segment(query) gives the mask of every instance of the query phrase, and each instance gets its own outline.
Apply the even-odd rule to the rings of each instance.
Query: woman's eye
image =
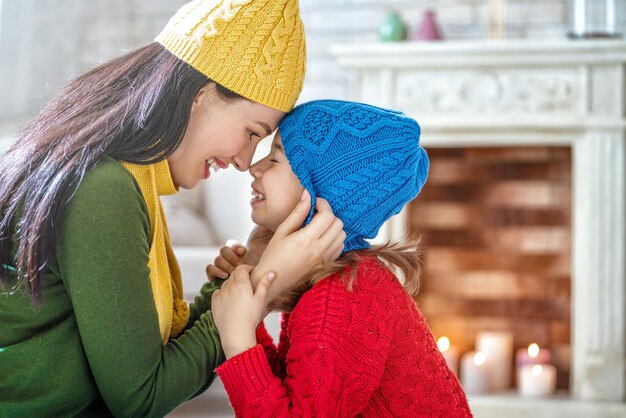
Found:
[[[253,137],[259,137],[261,136],[256,133],[252,131],[249,131],[249,138],[251,141]]]

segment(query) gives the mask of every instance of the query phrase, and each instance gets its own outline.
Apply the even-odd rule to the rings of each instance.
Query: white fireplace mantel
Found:
[[[554,404],[569,407],[537,408],[537,416],[571,416],[572,410],[588,410],[594,416],[626,416],[626,196],[625,176],[626,144],[625,93],[626,41],[530,41],[493,41],[337,45],[331,49],[340,64],[348,71],[350,99],[402,110],[419,121],[422,128],[422,143],[427,147],[558,145],[571,146],[573,154],[572,337],[573,351],[571,404],[561,400]],[[508,400],[485,404],[481,399],[470,400],[476,413],[483,408],[487,416],[511,408],[511,413],[528,411],[527,404]],[[405,215],[401,213],[386,224],[381,233],[383,238],[403,238],[406,226]]]

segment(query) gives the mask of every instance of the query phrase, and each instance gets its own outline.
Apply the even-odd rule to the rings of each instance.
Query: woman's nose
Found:
[[[240,152],[233,157],[232,162],[235,168],[240,171],[247,171],[250,167],[253,156],[256,149],[256,143],[248,145]]]

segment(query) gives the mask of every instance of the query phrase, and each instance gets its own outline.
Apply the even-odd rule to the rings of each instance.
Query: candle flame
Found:
[[[473,357],[473,360],[475,364],[479,366],[483,365],[486,361],[486,357],[484,353],[480,352],[476,352]]]
[[[534,365],[531,369],[531,374],[534,376],[539,376],[541,375],[543,371],[543,367],[540,365]]]
[[[529,345],[528,349],[528,353],[531,358],[536,358],[538,355],[540,350],[538,345],[535,343],[533,343]]]
[[[439,338],[437,342],[438,349],[442,352],[443,352],[447,351],[450,347],[450,342],[448,337],[443,336]]]

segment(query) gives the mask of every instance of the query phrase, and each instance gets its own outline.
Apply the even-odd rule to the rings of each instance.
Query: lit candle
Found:
[[[448,367],[458,376],[458,355],[459,355],[457,347],[451,345],[448,337],[443,336],[438,339],[437,344],[438,348],[445,360]]]
[[[551,362],[551,354],[550,350],[541,348],[535,343],[531,343],[527,349],[521,348],[517,351],[516,356],[517,384],[519,388],[521,385],[521,367],[526,365],[547,364]]]
[[[511,379],[511,371],[513,359],[513,335],[509,332],[480,332],[477,337],[477,350],[484,353],[490,365],[490,388],[495,391],[506,389],[510,387]]]
[[[490,377],[489,372],[490,368],[484,353],[480,352],[469,352],[464,354],[461,361],[461,383],[466,393],[476,394],[488,392],[490,388]]]
[[[535,343],[531,343],[527,349],[521,348],[517,351],[516,358],[516,365],[518,368],[529,364],[533,365],[536,364],[545,364],[550,363],[551,357],[551,352],[547,349],[541,348]]]
[[[520,375],[519,378],[520,383],[519,388],[520,395],[528,397],[539,397],[548,396],[554,393],[556,385],[556,369],[554,366],[547,364],[538,364],[532,365],[528,364],[523,366],[519,370]]]

